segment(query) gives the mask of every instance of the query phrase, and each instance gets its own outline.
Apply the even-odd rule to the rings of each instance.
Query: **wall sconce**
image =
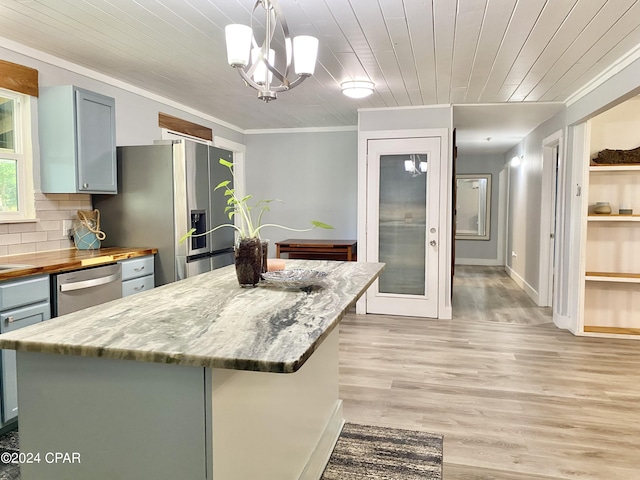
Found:
[[[517,167],[521,165],[522,161],[522,157],[515,155],[517,156],[513,156],[510,162],[510,165],[513,167]]]

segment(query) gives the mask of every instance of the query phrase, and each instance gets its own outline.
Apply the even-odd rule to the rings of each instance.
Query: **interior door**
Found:
[[[438,283],[439,277],[438,254],[440,200],[439,195],[439,181],[441,141],[439,137],[378,139],[368,141],[367,192],[367,260],[375,262],[384,262],[386,267],[367,294],[367,312],[438,318]]]

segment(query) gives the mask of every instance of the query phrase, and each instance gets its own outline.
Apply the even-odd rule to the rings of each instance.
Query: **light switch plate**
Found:
[[[62,223],[62,235],[66,238],[71,238],[73,234],[72,227],[72,220],[63,220]]]

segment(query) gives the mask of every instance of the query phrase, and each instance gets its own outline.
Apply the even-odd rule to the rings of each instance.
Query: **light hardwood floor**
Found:
[[[631,340],[579,338],[551,324],[550,310],[537,307],[499,268],[473,267],[456,267],[453,320],[348,314],[340,326],[340,394],[344,402],[346,421],[435,432],[444,434],[444,480],[548,480],[552,479],[625,480],[640,479],[640,342]]]

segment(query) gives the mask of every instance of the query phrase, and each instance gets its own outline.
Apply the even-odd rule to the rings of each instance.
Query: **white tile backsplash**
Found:
[[[21,244],[28,244],[41,242],[45,242],[48,240],[47,236],[47,232],[27,232],[21,234]]]
[[[73,220],[77,218],[77,210],[92,210],[91,196],[87,194],[44,194],[39,192],[35,194],[36,214],[37,222],[0,224],[0,255],[11,255],[63,249],[74,248],[73,241],[64,236],[62,230],[62,220]]]
[[[9,224],[8,227],[8,233],[16,233],[31,232],[35,232],[36,230],[36,223],[18,223],[16,224]]]
[[[36,243],[28,243],[26,244],[16,244],[8,246],[8,254],[11,255],[24,254],[31,253],[35,253],[36,249]]]
[[[6,234],[0,235],[0,245],[8,245],[21,244],[22,242],[21,234],[19,233],[15,233],[13,234]]]

